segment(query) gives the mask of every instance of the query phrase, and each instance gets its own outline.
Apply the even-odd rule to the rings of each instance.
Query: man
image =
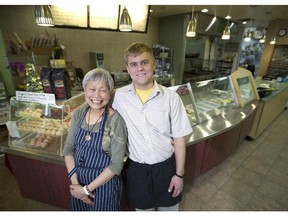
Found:
[[[180,202],[182,198],[181,194],[183,187],[184,168],[185,164],[186,148],[184,136],[192,133],[192,129],[182,102],[180,96],[175,92],[157,84],[153,77],[155,66],[155,60],[153,55],[153,51],[147,44],[137,42],[130,45],[125,51],[124,56],[127,70],[132,80],[131,84],[116,90],[113,106],[125,120],[127,126],[129,143],[128,147],[129,153],[129,158],[126,172],[128,200],[130,205],[138,210],[178,210]]]
[[[251,71],[251,72],[254,77],[255,73],[255,56],[253,51],[248,51],[247,56],[246,56],[244,64],[248,65],[247,66],[247,70]]]

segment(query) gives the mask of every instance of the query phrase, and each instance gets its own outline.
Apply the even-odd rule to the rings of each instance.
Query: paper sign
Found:
[[[21,101],[28,102],[32,102],[44,104],[55,104],[55,96],[54,94],[44,93],[29,92],[23,91],[16,91],[16,100]]]

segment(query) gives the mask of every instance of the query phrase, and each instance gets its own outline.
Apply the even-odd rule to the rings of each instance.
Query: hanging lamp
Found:
[[[195,37],[196,35],[196,31],[197,21],[195,17],[194,16],[194,4],[192,7],[192,13],[191,18],[187,27],[186,36],[189,37]]]
[[[132,22],[129,14],[127,8],[126,10],[126,6],[124,6],[121,16],[120,20],[119,29],[121,31],[132,31]]]
[[[266,37],[265,33],[263,36],[259,41],[261,43],[265,43]]]
[[[249,29],[245,34],[244,39],[245,42],[249,42],[251,39],[251,33]]]
[[[230,38],[230,29],[228,23],[227,24],[224,29],[222,37],[223,40],[229,40]]]
[[[35,8],[35,20],[37,24],[37,25],[42,26],[54,26],[52,13],[50,5],[36,5]]]
[[[224,18],[227,19],[227,24],[224,29],[223,31],[222,40],[229,40],[230,38],[230,32],[229,19],[231,19],[230,13],[231,5],[229,8],[229,12],[227,16]]]

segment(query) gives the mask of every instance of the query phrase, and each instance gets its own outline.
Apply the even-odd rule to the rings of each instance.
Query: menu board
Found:
[[[118,20],[119,6],[117,5],[104,4],[100,5],[99,4],[95,5],[95,4],[92,5],[93,4],[89,5],[89,19],[90,21],[89,26],[92,28],[97,28],[112,29],[117,30],[118,26]]]
[[[101,29],[118,30],[119,26],[118,23],[123,10],[124,6],[120,6],[116,4],[92,4],[88,5],[82,4],[68,4],[63,5],[53,5],[51,6],[53,17],[55,27],[70,27],[96,29]],[[146,32],[148,24],[149,16],[149,5],[139,5],[135,4],[135,5],[126,6],[129,14],[132,21],[132,31],[137,32]]]
[[[78,4],[80,5],[65,5],[61,6],[57,5],[53,5],[51,6],[53,17],[54,25],[57,26],[64,26],[81,27],[85,27],[85,29],[88,25],[87,16],[87,5],[83,4],[82,5]]]
[[[149,6],[147,5],[140,5],[134,4],[136,5],[127,5],[126,7],[129,13],[130,17],[132,21],[132,30],[135,31],[142,32],[146,32],[147,24],[148,26]],[[120,9],[121,13],[124,7],[124,6],[121,6]]]

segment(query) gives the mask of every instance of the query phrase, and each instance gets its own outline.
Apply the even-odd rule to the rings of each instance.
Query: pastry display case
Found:
[[[17,99],[17,95],[10,99],[9,120],[7,126],[9,133],[8,145],[12,148],[22,149],[23,150],[43,154],[62,155],[62,152],[71,118],[74,110],[82,104],[85,101],[83,93],[80,93],[67,100],[61,101],[55,101],[55,103],[43,100],[34,102]]]

